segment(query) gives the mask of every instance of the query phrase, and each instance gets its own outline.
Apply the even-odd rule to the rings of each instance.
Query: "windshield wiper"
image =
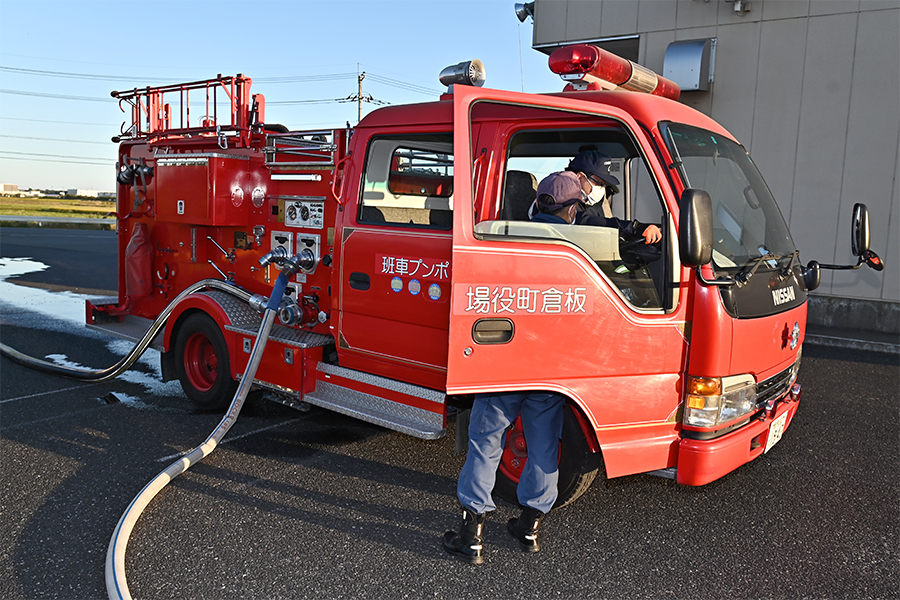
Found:
[[[795,262],[798,258],[799,250],[795,250],[794,252],[789,255],[784,256],[783,259],[790,255],[790,260],[787,266],[779,271],[778,274],[779,281],[783,281],[787,279],[792,275]]]
[[[785,258],[790,257],[791,261],[786,268],[779,271],[779,279],[782,280],[789,278],[795,258],[799,255],[799,250],[795,250],[794,252],[788,255],[776,255],[769,252],[752,260],[753,264],[749,267],[744,269],[734,277],[736,284],[740,287],[746,284],[755,273],[761,264],[768,261],[775,261],[776,264]]]

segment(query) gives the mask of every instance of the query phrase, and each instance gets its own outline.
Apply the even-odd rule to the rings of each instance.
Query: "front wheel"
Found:
[[[230,364],[228,348],[222,332],[214,320],[206,314],[197,312],[189,315],[178,330],[175,346],[175,365],[178,378],[185,393],[196,406],[203,409],[221,409],[227,407],[232,400],[238,384],[231,376]]]
[[[558,508],[569,505],[586,492],[596,477],[600,468],[602,456],[599,452],[592,452],[586,438],[579,419],[571,405],[566,404],[564,411],[564,418],[559,457],[558,497],[553,508]],[[520,418],[518,418],[507,433],[500,464],[498,468],[495,491],[499,497],[514,504],[518,503],[516,489],[527,459],[527,448]]]

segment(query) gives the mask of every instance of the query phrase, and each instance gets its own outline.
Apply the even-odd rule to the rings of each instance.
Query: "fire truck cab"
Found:
[[[818,284],[818,265],[803,267],[779,208],[745,149],[713,119],[668,98],[634,91],[574,91],[538,95],[487,89],[458,82],[436,102],[379,108],[351,129],[296,133],[265,123],[264,97],[249,95],[250,79],[241,76],[117,94],[132,110],[132,123],[119,137],[118,210],[120,245],[119,297],[87,304],[89,326],[132,337],[188,286],[209,277],[224,279],[252,294],[270,293],[277,270],[257,259],[280,246],[304,266],[287,291],[255,382],[289,405],[314,404],[425,439],[445,436],[450,415],[464,415],[473,393],[544,389],[568,398],[560,460],[560,506],[580,496],[602,469],[607,477],[654,472],[688,485],[705,485],[770,450],[791,423],[802,395],[796,382],[805,330],[807,292]],[[226,404],[244,368],[260,320],[258,309],[219,291],[199,291],[178,302],[155,346],[163,352],[163,377],[180,379],[187,395],[201,407]],[[620,184],[609,191],[609,210],[621,220],[657,224],[664,238],[656,245],[622,237],[618,228],[531,222],[537,182],[588,148],[606,154]],[[528,450],[520,425],[509,430],[498,479],[499,493],[511,499]],[[870,255],[865,207],[857,215],[854,248],[862,263]],[[189,91],[207,95],[206,111],[191,126]],[[216,114],[215,90],[226,91],[230,112]]]

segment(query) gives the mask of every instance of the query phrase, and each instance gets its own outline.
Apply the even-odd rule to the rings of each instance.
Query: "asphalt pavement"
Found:
[[[896,355],[808,345],[799,377],[804,393],[798,414],[782,440],[766,455],[709,485],[693,489],[647,474],[597,481],[581,500],[547,517],[540,554],[524,556],[504,529],[518,509],[502,501],[487,523],[485,565],[473,566],[452,561],[440,547],[440,535],[459,521],[454,485],[464,457],[453,455],[454,423],[443,440],[423,441],[315,408],[304,414],[253,396],[219,449],[159,493],[136,525],[126,559],[129,586],[135,598],[832,598],[896,598],[900,596],[900,363]],[[0,595],[4,598],[106,598],[103,561],[113,528],[130,501],[152,477],[208,436],[222,415],[193,410],[176,384],[160,382],[157,353],[151,352],[123,377],[107,383],[88,384],[42,375],[0,358]],[[72,319],[78,299],[40,288],[83,283],[78,268],[52,266],[20,294],[0,294],[0,340],[28,354],[76,365],[107,367],[127,351],[127,345],[79,327]],[[80,280],[51,283],[56,268]],[[11,258],[5,229],[0,234],[0,256]],[[105,291],[110,283],[99,280],[86,287]],[[46,241],[49,262],[57,251]]]

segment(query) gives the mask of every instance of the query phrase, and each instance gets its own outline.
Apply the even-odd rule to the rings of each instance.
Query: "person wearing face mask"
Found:
[[[643,224],[637,221],[624,221],[613,216],[610,204],[610,196],[618,191],[619,180],[610,171],[612,161],[610,157],[596,150],[585,150],[576,155],[570,162],[566,170],[575,173],[581,186],[583,210],[577,213],[575,223],[581,225],[591,225],[617,228],[627,240],[643,237],[647,245],[662,241],[661,229],[655,224]]]

